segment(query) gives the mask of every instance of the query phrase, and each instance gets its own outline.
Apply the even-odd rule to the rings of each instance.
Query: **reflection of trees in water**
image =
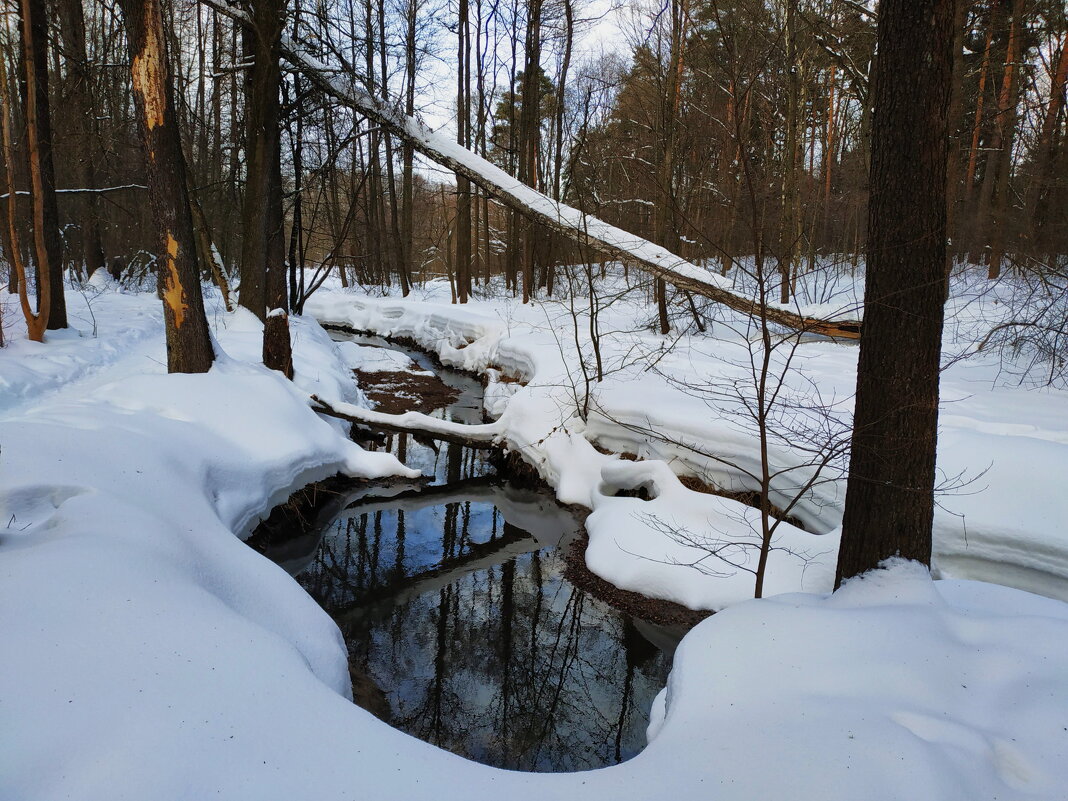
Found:
[[[336,611],[354,661],[389,695],[394,725],[422,739],[483,762],[517,769],[572,770],[615,763],[643,748],[648,706],[667,674],[667,659],[641,637],[627,618],[562,580],[563,561],[502,520],[496,508],[465,502],[413,513],[380,512],[339,520],[301,582],[328,609]],[[401,590],[421,587],[427,576],[445,579],[437,589],[408,597]],[[512,557],[503,545],[522,547],[527,542],[532,552]]]

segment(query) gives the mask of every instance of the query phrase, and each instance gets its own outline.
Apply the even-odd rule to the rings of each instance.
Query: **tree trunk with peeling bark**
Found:
[[[169,372],[197,373],[209,370],[214,358],[203,303],[192,220],[190,213],[185,175],[186,171],[173,100],[173,82],[169,67],[160,0],[119,0],[123,13],[130,53],[133,93],[144,152],[150,199],[159,239],[156,266],[159,296],[163,300]]]

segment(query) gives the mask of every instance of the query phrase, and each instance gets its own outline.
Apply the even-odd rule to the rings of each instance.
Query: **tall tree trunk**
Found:
[[[164,308],[169,372],[207,372],[214,358],[203,303],[193,227],[189,207],[184,163],[173,99],[173,84],[168,62],[160,0],[119,0],[125,22],[130,53],[133,91],[143,146],[150,198],[159,239],[156,270]]]
[[[527,0],[527,24],[525,42],[525,55],[519,126],[519,180],[534,189],[538,189],[538,160],[540,133],[541,70],[540,63],[542,0]],[[523,231],[523,303],[529,302],[534,293],[534,278],[537,231],[529,221],[524,220],[516,223]]]
[[[956,8],[954,17],[953,64],[953,77],[950,104],[948,112],[949,137],[947,163],[947,234],[952,240],[957,238],[956,218],[961,195],[959,184],[961,153],[963,94],[964,68],[964,50],[965,28],[971,0],[956,0]],[[952,268],[953,250],[947,250],[947,271]]]
[[[1022,10],[1022,0],[1009,0],[1011,4],[1008,11],[1010,17],[1005,59],[1001,85],[998,95],[992,135],[984,168],[983,182],[980,188],[976,222],[981,228],[975,244],[984,243],[990,248],[987,252],[988,276],[992,280],[999,276],[1002,253],[1003,217],[1007,207],[1012,146],[1015,132],[1015,121],[1019,82],[1017,64],[1020,46],[1020,14]],[[980,255],[973,250],[974,257]]]
[[[59,231],[59,220],[55,189],[55,173],[53,161],[52,134],[48,86],[48,20],[45,0],[20,0],[19,7],[23,65],[26,76],[26,93],[25,106],[28,119],[32,111],[35,118],[35,135],[41,179],[30,184],[34,200],[34,218],[35,240],[37,236],[36,228],[40,227],[44,245],[44,253],[38,251],[37,267],[42,276],[47,271],[49,285],[47,327],[50,331],[68,327],[63,284],[62,242]],[[39,296],[39,304],[46,301]]]
[[[261,321],[265,320],[267,307],[266,290],[266,240],[265,225],[268,164],[273,143],[264,137],[264,120],[254,116],[265,111],[254,99],[264,92],[254,84],[257,78],[264,80],[270,78],[261,71],[257,72],[253,67],[244,70],[244,89],[245,105],[243,109],[245,154],[245,177],[242,207],[242,242],[239,270],[240,281],[238,299],[239,304],[253,313]],[[239,31],[241,46],[241,59],[243,64],[254,62],[257,50],[256,33],[254,27],[242,27]],[[233,118],[235,129],[237,119],[235,107]]]
[[[288,295],[286,290],[285,245],[280,158],[281,149],[279,44],[286,11],[284,0],[257,0],[253,3],[252,26],[247,31],[254,61],[250,70],[246,106],[248,156],[245,200],[242,273],[259,276],[263,286],[262,304],[255,309],[242,302],[264,322],[263,355],[265,365],[292,378],[292,360],[288,326]]]
[[[402,192],[401,245],[400,261],[409,286],[411,273],[414,267],[414,150],[410,142],[404,141],[402,145]],[[409,117],[414,114],[415,106],[414,101],[415,95],[418,0],[408,0],[405,10],[406,17],[405,56],[405,112]],[[402,281],[402,289],[406,285]]]
[[[455,271],[458,303],[466,303],[472,288],[471,277],[472,246],[471,211],[472,198],[470,181],[464,176],[456,175],[457,186],[456,243],[456,256]],[[461,147],[470,148],[470,33],[468,0],[459,0],[458,19],[457,124],[457,142]]]
[[[61,0],[57,5],[64,53],[68,70],[67,99],[71,106],[72,142],[75,180],[79,188],[95,189],[97,185],[93,162],[97,151],[95,117],[86,49],[84,16],[81,0]],[[98,196],[90,191],[80,202],[83,212],[80,224],[85,275],[90,276],[105,263],[100,233]]]
[[[852,449],[836,583],[874,567],[883,559],[896,555],[930,564],[939,393],[938,388],[945,292],[947,112],[952,75],[953,0],[882,0],[878,23],[878,57],[872,83],[873,119],[865,314],[860,346]]]
[[[670,39],[668,63],[665,72],[664,96],[661,101],[661,111],[659,138],[661,149],[658,176],[659,200],[654,221],[654,235],[657,243],[669,250],[677,252],[678,244],[676,226],[677,219],[674,180],[676,163],[677,129],[682,85],[683,49],[688,11],[686,0],[672,0],[670,4]],[[671,330],[667,311],[666,282],[658,276],[653,284],[658,313],[659,332],[666,335]]]
[[[14,167],[15,159],[11,133],[12,104],[11,99],[11,88],[7,82],[5,59],[0,55],[0,133],[7,168],[5,172],[7,200],[5,247],[11,272],[9,286],[17,286],[20,304],[26,324],[28,337],[32,341],[43,342],[48,320],[51,285],[47,271],[40,275],[37,288],[39,305],[39,310],[35,313],[29,297],[25,262],[20,245],[16,221],[17,217],[17,198],[14,179]],[[27,108],[27,145],[31,183],[38,186],[41,182],[39,152],[36,142],[36,118],[31,108]],[[41,226],[34,226],[36,250],[39,259],[46,256]],[[34,202],[35,217],[40,203],[39,193]],[[27,71],[32,85],[33,72]]]
[[[1033,161],[1033,174],[1027,190],[1024,206],[1028,221],[1028,239],[1034,256],[1047,250],[1046,243],[1039,241],[1041,227],[1048,211],[1042,197],[1055,182],[1053,164],[1056,153],[1056,139],[1054,134],[1064,106],[1068,87],[1068,35],[1061,41],[1060,54],[1051,81],[1050,99],[1043,117],[1043,122],[1035,149]]]
[[[801,168],[798,157],[799,141],[798,131],[801,121],[802,88],[800,59],[798,55],[797,32],[797,0],[787,0],[785,41],[786,49],[786,65],[788,72],[785,124],[785,141],[783,154],[780,226],[778,240],[778,267],[780,275],[780,302],[785,305],[790,299],[792,277],[796,270],[797,255],[801,236],[801,225],[799,203],[799,172]]]

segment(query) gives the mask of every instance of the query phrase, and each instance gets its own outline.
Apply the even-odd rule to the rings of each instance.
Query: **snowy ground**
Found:
[[[712,335],[661,337],[645,329],[651,314],[641,295],[625,298],[599,313],[606,380],[589,385],[589,414],[581,415],[587,393],[577,364],[592,361],[583,309],[579,308],[580,345],[575,345],[573,313],[565,301],[525,306],[509,298],[494,298],[458,307],[449,305],[448,286],[440,283],[423,290],[421,300],[371,298],[346,292],[318,293],[307,310],[322,321],[414,339],[449,364],[478,372],[523,377],[527,386],[491,382],[486,397],[502,440],[536,467],[562,500],[591,507],[589,567],[619,586],[699,608],[716,609],[751,596],[757,553],[756,514],[743,504],[686,490],[673,475],[695,475],[726,490],[757,490],[752,476],[759,473],[755,428],[740,399],[753,400],[748,344],[739,319],[724,314],[713,326]],[[935,570],[944,577],[987,579],[1068,601],[1068,534],[1059,522],[1068,519],[1068,495],[1060,491],[1068,468],[1068,391],[1004,384],[997,354],[960,360],[951,358],[973,346],[980,321],[1002,313],[998,295],[977,298],[971,285],[959,280],[947,334],[938,466],[941,484],[935,534]],[[771,556],[766,594],[798,590],[824,592],[832,587],[844,493],[844,458],[831,458],[813,488],[797,498],[797,489],[812,475],[810,447],[847,435],[855,383],[856,345],[814,340],[799,346],[783,379],[783,406],[772,415],[779,433],[769,444],[772,469],[780,471],[772,501],[802,521],[811,534],[782,523]],[[856,290],[850,286],[822,306],[844,308],[855,302]],[[641,486],[656,496],[649,501],[611,496]],[[620,463],[592,446],[616,453],[634,453],[645,461]],[[687,567],[700,559],[704,572]],[[816,391],[822,408],[812,409]]]
[[[655,714],[650,748],[624,765],[583,774],[527,775],[477,766],[400,734],[349,703],[345,653],[334,625],[287,575],[237,539],[272,503],[307,481],[340,471],[366,476],[405,472],[390,457],[363,452],[307,407],[310,392],[336,402],[362,403],[347,379],[352,363],[312,320],[293,320],[297,380],[292,385],[258,365],[258,323],[247,314],[212,313],[223,357],[207,376],[165,376],[159,305],[154,295],[102,291],[68,331],[41,345],[17,341],[0,352],[0,633],[6,648],[0,680],[0,798],[483,798],[501,795],[523,798],[1059,799],[1068,780],[1068,604],[973,580],[932,582],[923,570],[897,563],[826,597],[842,493],[838,481],[823,483],[794,512],[815,534],[784,528],[782,543],[807,559],[778,550],[767,592],[809,591],[738,603],[752,584],[748,572],[715,578],[667,562],[684,557],[656,520],[745,542],[749,512],[738,504],[684,489],[674,474],[696,473],[734,487],[752,454],[752,437],[734,416],[672,386],[670,375],[728,376],[737,372],[741,343],[728,337],[684,339],[649,372],[626,356],[659,349],[659,338],[638,329],[649,313],[623,303],[603,316],[610,378],[597,388],[587,421],[575,415],[585,396],[561,367],[577,364],[567,306],[484,302],[461,310],[443,303],[439,289],[422,301],[373,300],[335,292],[318,296],[308,310],[320,319],[416,337],[451,364],[526,378],[527,387],[497,382],[487,394],[501,431],[568,500],[592,506],[590,565],[618,582],[701,606],[731,605],[686,636]],[[966,360],[945,372],[941,469],[948,475],[990,468],[966,493],[944,497],[935,553],[943,573],[988,578],[1062,596],[1068,561],[1063,529],[1068,417],[1064,393],[992,386],[994,363]],[[848,414],[854,355],[851,347],[813,341],[802,349],[807,375]],[[646,458],[637,464],[605,457],[591,443]],[[614,497],[614,489],[640,486],[653,500]],[[661,428],[682,444],[649,439],[649,428]],[[773,456],[786,464],[792,448],[781,442]],[[713,442],[712,456],[682,446]]]

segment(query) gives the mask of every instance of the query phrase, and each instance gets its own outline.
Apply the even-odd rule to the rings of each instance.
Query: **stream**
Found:
[[[629,616],[571,584],[565,576],[565,550],[581,530],[582,522],[545,491],[519,487],[496,475],[484,454],[453,445],[411,441],[405,434],[380,443],[434,479],[429,485],[401,480],[385,486],[361,486],[339,500],[328,517],[282,538],[277,536],[260,549],[290,572],[336,621],[347,643],[356,702],[395,727],[425,741],[481,763],[515,770],[556,772],[592,769],[622,762],[644,749],[651,702],[665,683],[680,633]],[[335,338],[401,352],[453,388],[456,400],[433,413],[461,422],[482,422],[481,384],[470,376],[436,366],[426,355],[376,338],[334,334]]]

